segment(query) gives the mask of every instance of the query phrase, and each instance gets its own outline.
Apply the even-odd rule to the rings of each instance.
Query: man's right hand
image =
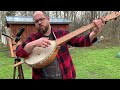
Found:
[[[42,37],[42,38],[35,40],[34,43],[36,46],[45,48],[46,47],[47,47],[51,44],[49,39],[45,37]]]

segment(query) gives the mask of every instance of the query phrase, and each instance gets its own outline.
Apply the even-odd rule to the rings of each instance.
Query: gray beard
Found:
[[[48,31],[48,27],[46,27],[45,30],[41,29],[40,29],[37,31],[41,33],[44,34]]]
[[[49,29],[46,29],[40,32],[43,34],[45,34],[48,30]]]

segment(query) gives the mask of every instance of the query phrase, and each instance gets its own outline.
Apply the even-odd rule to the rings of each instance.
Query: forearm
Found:
[[[42,48],[48,47],[49,44],[50,46],[50,40],[49,42],[48,38],[42,38],[35,40],[26,44],[24,48],[24,49],[27,53],[31,53],[31,52],[36,46],[39,47],[44,47]]]
[[[89,36],[90,40],[91,43],[92,41],[96,36],[97,38],[97,36],[102,30],[103,24],[104,26],[104,21],[101,19],[97,20],[94,20],[93,23],[94,23],[96,27],[94,27],[92,32],[91,32]]]
[[[24,48],[24,50],[28,53],[29,53],[36,47],[36,43],[35,45],[34,41],[31,42],[26,44]]]
[[[92,31],[89,35],[90,41],[91,43],[93,39],[97,37],[98,33],[97,33],[94,31]]]

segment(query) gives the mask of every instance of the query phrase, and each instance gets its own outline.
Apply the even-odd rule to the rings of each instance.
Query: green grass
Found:
[[[95,46],[87,47],[78,48],[70,49],[70,52],[73,59],[73,62],[75,66],[77,76],[76,79],[120,79],[120,58],[116,58],[117,53],[120,52],[120,46],[111,46],[107,45],[103,47],[103,46],[99,44],[97,47],[97,44],[95,48]],[[7,48],[3,48],[3,46],[0,46],[0,79],[13,79],[13,74],[14,66],[13,68],[14,62],[14,58],[9,57],[9,52]],[[22,64],[24,74],[24,78],[27,79],[31,79],[31,75],[32,75],[31,69],[28,65],[24,64]],[[18,70],[17,72],[16,70],[16,78],[18,74],[17,75]]]
[[[77,75],[77,79],[119,79],[120,77],[120,58],[116,58],[117,53],[120,52],[120,47],[116,47],[102,48],[104,49],[98,48],[89,48],[86,47],[82,48],[78,48],[71,50],[70,51],[72,56],[76,71]]]
[[[0,43],[1,47],[0,45],[0,79],[13,79],[14,67],[15,58],[10,57],[9,53],[8,48],[4,48]],[[22,64],[22,69],[24,74],[24,78],[27,79],[31,79],[31,68],[27,66],[29,65],[24,64]],[[15,76],[17,76],[14,78],[18,79],[18,67],[16,67],[16,72]]]

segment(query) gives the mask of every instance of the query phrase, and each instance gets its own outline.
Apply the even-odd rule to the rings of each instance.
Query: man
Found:
[[[60,48],[57,55],[56,56],[55,60],[47,66],[46,66],[42,68],[36,69],[32,68],[32,79],[74,79],[76,78],[76,74],[75,69],[73,64],[72,59],[68,50],[67,44],[71,45],[72,46],[79,47],[90,46],[97,40],[96,36],[100,33],[104,24],[104,23],[101,18],[100,20],[94,20],[93,22],[96,26],[93,31],[84,36],[78,37],[77,36],[68,41],[60,47]],[[29,56],[32,51],[35,47],[43,47],[43,48],[47,47],[51,44],[49,40],[54,40],[63,36],[69,33],[67,30],[59,30],[52,28],[49,21],[50,19],[48,15],[44,12],[40,11],[36,11],[33,16],[33,19],[36,27],[38,31],[39,32],[33,33],[27,38],[27,40],[20,45],[18,47],[16,51],[16,55],[19,57],[24,58]],[[44,38],[47,37],[49,38]]]

